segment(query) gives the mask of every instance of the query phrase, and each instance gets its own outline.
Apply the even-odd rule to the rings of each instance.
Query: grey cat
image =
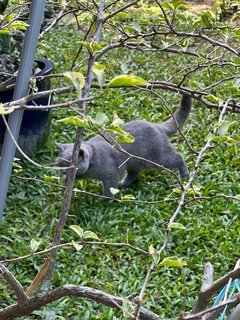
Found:
[[[99,180],[103,183],[103,195],[111,197],[110,187],[115,188],[120,185],[126,187],[133,183],[136,179],[139,173],[143,170],[156,168],[156,165],[138,158],[130,157],[129,159],[129,154],[138,157],[146,159],[161,165],[169,169],[178,169],[181,180],[189,173],[187,167],[180,153],[177,152],[171,144],[168,137],[177,132],[178,130],[175,120],[181,128],[190,113],[192,102],[191,97],[183,94],[179,108],[175,111],[174,116],[161,124],[156,124],[143,120],[134,120],[123,125],[122,129],[134,137],[134,143],[121,143],[120,145],[128,154],[121,151],[109,143],[102,136],[96,136],[87,141],[82,143],[77,166],[77,178],[87,178]],[[73,148],[73,143],[68,144],[56,143],[61,150],[57,161],[60,166],[69,166],[71,159]],[[119,183],[125,171],[127,174],[123,181]],[[114,137],[105,135],[108,139],[113,141]]]

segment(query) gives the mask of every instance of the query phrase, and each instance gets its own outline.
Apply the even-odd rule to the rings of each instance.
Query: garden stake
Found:
[[[31,76],[35,53],[43,15],[45,6],[45,0],[33,0],[31,5],[29,26],[26,32],[21,57],[20,64],[13,96],[14,101],[23,97],[27,94],[30,76]],[[3,144],[0,165],[0,223],[2,220],[3,212],[5,205],[11,173],[16,147],[8,131],[6,131]],[[10,114],[8,123],[15,140],[18,140],[19,133],[23,114],[23,110],[16,110]]]

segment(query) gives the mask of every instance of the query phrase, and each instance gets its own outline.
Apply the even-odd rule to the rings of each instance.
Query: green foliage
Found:
[[[21,14],[18,15],[7,10],[4,11],[4,15],[0,15],[0,83],[10,78],[15,72],[18,68],[23,39],[23,31],[25,31],[28,25],[28,24],[20,19]]]
[[[73,230],[79,237],[82,240],[90,239],[93,240],[99,240],[98,236],[93,232],[88,230],[86,231],[85,231],[80,227],[77,225],[71,225],[69,228]]]
[[[65,72],[64,75],[64,77],[70,80],[73,84],[76,90],[79,97],[81,97],[81,91],[85,85],[85,79],[83,75],[81,73],[77,72]]]
[[[180,223],[174,222],[175,223],[171,223],[171,226],[170,224],[169,229],[180,229],[184,230],[187,228],[185,227]]]
[[[97,79],[98,83],[100,87],[101,89],[104,83],[104,69],[105,69],[104,65],[100,64],[96,62],[95,61],[93,68],[93,72],[95,76]]]
[[[133,317],[131,316],[134,310],[134,306],[129,300],[123,299],[122,302],[122,310],[124,318],[125,319],[130,319]]]
[[[120,127],[123,123],[123,121],[116,115],[114,115],[113,121],[109,121],[108,117],[103,113],[98,113],[95,119],[91,118],[81,118],[77,116],[71,116],[57,121],[60,122],[67,123],[75,126],[88,129],[93,132],[98,132],[102,134],[103,135],[106,133],[110,133],[114,138],[117,143],[131,143],[134,141],[134,137],[125,131]]]
[[[32,251],[33,254],[35,251],[37,251],[37,250],[41,243],[41,241],[37,241],[34,239],[33,238],[30,242],[30,247]]]
[[[213,25],[213,24],[216,20],[212,12],[208,11],[203,11],[201,14],[201,18],[203,23],[207,28],[211,28]]]
[[[214,197],[210,200],[199,199],[185,204],[177,220],[169,226],[171,233],[167,255],[159,255],[169,221],[182,194],[174,179],[163,172],[150,172],[142,173],[135,185],[125,190],[111,190],[120,202],[99,202],[97,198],[83,192],[101,193],[101,185],[95,181],[76,181],[73,199],[62,241],[71,243],[72,249],[59,249],[59,257],[54,279],[54,287],[68,283],[91,286],[119,296],[126,297],[141,290],[148,268],[152,261],[157,265],[148,284],[144,298],[144,306],[167,318],[177,318],[181,309],[190,310],[194,304],[200,289],[204,263],[210,260],[214,265],[216,278],[233,268],[239,251],[237,244],[240,238],[239,217],[239,201],[233,201],[220,195],[239,196],[239,118],[237,114],[226,113],[223,121],[217,126],[218,110],[206,108],[195,100],[192,112],[183,131],[194,150],[199,151],[205,144],[207,140],[211,140],[212,148],[205,155],[200,165],[196,180],[187,194],[187,200],[197,197]],[[237,98],[240,83],[233,79],[209,88],[213,84],[238,74],[239,59],[223,48],[211,51],[210,44],[194,38],[179,41],[176,35],[157,35],[154,39],[138,37],[140,32],[144,32],[151,26],[161,26],[161,30],[167,28],[163,13],[152,1],[141,1],[139,5],[128,9],[109,20],[108,28],[99,46],[89,40],[85,41],[83,35],[90,20],[90,14],[84,11],[78,20],[80,28],[71,28],[74,24],[72,17],[64,19],[39,43],[38,56],[46,56],[54,61],[56,73],[72,70],[72,63],[81,44],[83,49],[77,59],[77,76],[71,73],[70,78],[78,93],[54,98],[56,102],[65,102],[80,95],[83,84],[82,74],[86,75],[86,61],[90,56],[99,52],[115,41],[119,41],[118,35],[111,30],[111,24],[126,31],[130,40],[139,41],[139,51],[117,48],[101,57],[93,69],[96,82],[102,89],[103,95],[87,104],[87,118],[79,118],[72,110],[60,109],[53,112],[53,125],[50,138],[45,148],[36,155],[36,160],[41,163],[51,163],[57,154],[54,142],[73,142],[75,135],[75,126],[85,127],[84,140],[100,130],[131,140],[121,128],[123,123],[135,119],[144,119],[155,122],[165,120],[169,115],[163,104],[152,95],[132,87],[104,89],[104,80],[116,81],[115,75],[123,75],[123,85],[146,85],[148,80],[171,81],[174,85],[204,91],[206,100],[211,103],[220,105],[230,97]],[[14,176],[11,181],[5,214],[5,219],[0,227],[1,257],[14,258],[50,245],[55,229],[56,219],[59,215],[64,192],[59,171],[37,168],[21,159],[14,168]],[[197,16],[187,10],[186,5],[180,1],[160,2],[177,32],[192,32],[196,29],[220,41],[228,39],[233,47],[239,36],[239,30],[229,25],[225,28],[216,28],[220,25],[212,14],[207,13]],[[46,318],[53,309],[52,319],[82,319],[86,320],[125,319],[133,308],[125,300],[122,312],[81,300],[64,298],[26,318]],[[25,288],[32,280],[42,262],[42,257],[36,257],[9,265],[10,269]],[[101,247],[96,245],[84,246],[83,241],[98,240],[98,234],[105,242],[126,242],[149,251],[149,256],[143,256],[125,248]],[[176,135],[171,140],[183,154],[190,170],[194,168],[196,156],[190,152],[180,136]],[[179,97],[166,90],[158,90],[172,110],[178,105]],[[0,286],[2,308],[15,300],[3,281]],[[172,47],[183,53],[176,56],[163,50]],[[141,78],[144,83],[128,83],[132,76]],[[53,87],[65,84],[65,80],[53,80]],[[152,41],[159,51],[148,52]],[[99,95],[99,89],[92,89],[91,95]],[[185,54],[188,50],[197,54],[189,56]],[[208,135],[214,128],[218,129],[214,135]],[[123,1],[118,1],[117,6],[123,5]],[[37,181],[44,180],[44,184]]]
[[[111,80],[108,85],[109,88],[129,86],[147,86],[147,82],[141,78],[133,75],[120,75],[115,77]]]
[[[168,257],[162,260],[159,265],[163,267],[182,267],[187,265],[186,262],[183,261],[177,257],[173,256],[172,257]]]
[[[239,19],[240,15],[240,5],[238,1],[232,0],[216,0],[214,6],[220,20],[230,19],[235,20]]]

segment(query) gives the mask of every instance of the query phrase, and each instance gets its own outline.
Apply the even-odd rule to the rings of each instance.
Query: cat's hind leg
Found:
[[[138,176],[139,172],[140,171],[134,170],[128,170],[127,173],[127,175],[122,182],[121,182],[119,186],[124,188],[127,187],[135,182]]]

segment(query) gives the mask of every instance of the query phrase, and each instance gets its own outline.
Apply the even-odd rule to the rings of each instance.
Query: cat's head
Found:
[[[61,167],[68,167],[71,165],[71,161],[74,143],[69,144],[61,143],[56,143],[60,150],[59,154],[56,160],[57,164]],[[82,144],[79,153],[77,165],[77,175],[83,175],[88,170],[90,162],[90,158],[89,153],[87,149],[87,147]]]

